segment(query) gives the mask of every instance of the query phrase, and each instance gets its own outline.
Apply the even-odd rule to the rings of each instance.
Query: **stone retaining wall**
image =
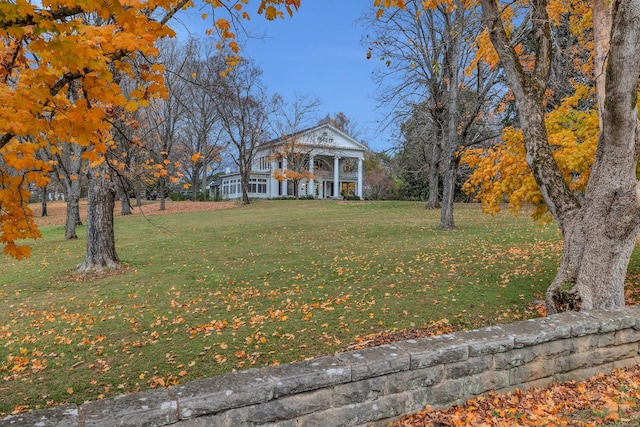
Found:
[[[0,421],[0,426],[161,426],[166,425],[207,427],[272,426],[282,427],[383,425],[404,414],[418,411],[428,404],[435,406],[457,403],[490,390],[504,392],[518,388],[544,386],[553,381],[583,380],[597,373],[640,363],[640,307],[629,307],[619,311],[595,311],[583,313],[567,313],[502,326],[407,341],[324,357],[304,362],[231,373],[163,389],[157,389],[76,405],[68,405],[7,417]]]

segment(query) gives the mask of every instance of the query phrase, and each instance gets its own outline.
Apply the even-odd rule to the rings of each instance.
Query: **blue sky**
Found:
[[[278,92],[286,101],[293,102],[296,93],[318,97],[321,102],[316,119],[342,111],[356,124],[359,131],[358,139],[367,141],[373,150],[386,150],[393,145],[389,131],[380,132],[379,122],[385,117],[386,109],[375,109],[378,104],[375,98],[377,87],[371,78],[371,73],[381,62],[375,59],[366,60],[366,47],[360,43],[364,30],[354,22],[367,11],[367,6],[372,4],[373,0],[302,0],[300,10],[291,18],[269,22],[253,13],[251,21],[246,22],[246,29],[256,36],[264,34],[264,38],[248,39],[242,53],[254,59],[263,72],[263,81],[270,92]],[[202,35],[211,21],[202,22],[200,16],[206,9],[199,10],[195,8],[189,17],[182,18],[194,35]]]

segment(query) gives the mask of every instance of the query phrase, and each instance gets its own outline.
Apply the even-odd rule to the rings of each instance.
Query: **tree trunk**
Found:
[[[199,164],[199,160],[194,166],[193,174],[192,176],[191,183],[192,197],[192,201],[197,201],[198,190],[198,186],[199,168],[200,170]]]
[[[241,186],[242,188],[242,204],[245,205],[249,205],[250,203],[250,201],[247,190],[248,184],[245,184],[244,179]]]
[[[79,179],[72,179],[67,184],[67,203],[65,229],[65,240],[77,239],[76,227],[82,224],[80,216],[80,210],[79,203],[81,188]]]
[[[138,207],[142,206],[142,199],[141,195],[142,191],[140,182],[138,181],[140,180],[136,180],[134,185],[135,191],[136,206]]]
[[[250,179],[250,168],[251,162],[240,162],[239,167],[240,178],[241,182],[242,202],[243,205],[249,205],[250,203],[248,192],[248,187]]]
[[[48,216],[47,207],[47,185],[45,185],[42,190],[41,210],[41,216],[43,217]]]
[[[78,266],[78,271],[82,273],[92,271],[100,271],[105,268],[114,269],[119,267],[120,262],[115,250],[114,218],[113,214],[116,196],[116,189],[111,179],[106,177],[108,169],[105,161],[99,166],[89,170],[89,184],[87,218],[87,241],[85,261]]]
[[[207,179],[207,169],[208,167],[206,163],[205,163],[203,167],[202,177],[201,186],[201,190],[202,196],[204,201],[209,200],[209,197],[207,188],[208,184]]]
[[[454,11],[453,26],[449,31],[453,32],[449,36],[450,44],[444,67],[445,76],[448,75],[448,83],[447,100],[448,104],[446,132],[443,147],[444,167],[443,194],[441,213],[440,230],[451,230],[455,228],[453,212],[458,161],[456,157],[456,151],[463,145],[459,135],[460,113],[458,108],[459,90],[460,58],[464,12],[459,9]]]
[[[160,200],[159,210],[164,211],[162,210],[166,210],[166,204],[165,200],[166,196],[166,181],[164,177],[161,177],[159,184],[158,193]]]
[[[129,198],[129,195],[126,188],[125,190],[124,188],[120,190],[121,213],[122,216],[131,215],[132,213],[131,206]]]
[[[429,170],[428,187],[428,197],[427,202],[425,208],[431,210],[440,208],[439,193],[439,189],[440,175],[437,162],[432,162],[431,166]]]
[[[599,125],[601,130],[603,126],[602,112],[604,111],[607,55],[609,51],[612,21],[612,8],[613,3],[606,0],[594,0],[593,15],[594,59],[594,71],[596,94],[597,92]]]
[[[453,211],[454,211],[455,190],[455,186],[457,174],[457,165],[452,161],[448,161],[449,164],[444,174],[443,181],[443,194],[441,210],[440,229],[445,230],[453,230],[455,227]]]
[[[629,261],[640,232],[640,196],[636,172],[639,146],[637,100],[638,81],[637,77],[640,66],[640,50],[637,46],[637,41],[640,37],[640,28],[637,24],[637,18],[640,14],[640,0],[621,1],[616,4],[606,77],[606,94],[602,116],[602,127],[599,142],[586,191],[580,224],[582,242],[573,255],[577,266],[573,285],[568,292],[580,309],[610,309],[624,306],[624,282]],[[563,295],[561,285],[554,282],[555,288],[547,293],[547,301],[557,302],[559,295]]]
[[[440,176],[439,165],[441,154],[441,131],[440,124],[437,117],[434,117],[433,122],[433,127],[432,150],[429,162],[429,169],[428,198],[426,206],[426,209],[436,209],[440,208],[439,197],[439,178]]]

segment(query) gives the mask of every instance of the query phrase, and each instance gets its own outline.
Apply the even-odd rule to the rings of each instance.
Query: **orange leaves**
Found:
[[[498,426],[564,426],[631,425],[639,413],[637,401],[640,396],[640,367],[614,370],[610,375],[599,374],[581,383],[569,382],[562,384],[554,383],[546,388],[535,388],[524,391],[519,389],[505,394],[497,394],[489,391],[488,395],[469,399],[464,406],[454,406],[441,410],[436,410],[428,406],[419,413],[406,416],[396,422],[393,426],[398,427],[420,425],[436,425],[475,426],[479,425]]]
[[[2,207],[0,224],[10,223],[1,230],[4,253],[19,258],[29,256],[28,250],[16,244],[16,240],[38,236],[37,229],[24,208],[23,201],[28,199],[27,188],[32,184],[45,185],[48,165],[37,161],[35,153],[51,144],[75,144],[87,148],[82,157],[91,162],[98,162],[109,146],[112,121],[149,103],[150,99],[164,97],[167,93],[162,76],[163,66],[137,66],[126,59],[140,53],[146,56],[157,56],[156,42],[162,38],[175,36],[174,32],[168,25],[169,18],[185,5],[176,2],[160,1],[128,0],[125,7],[119,2],[106,2],[99,0],[87,0],[82,2],[50,1],[37,6],[25,1],[0,3],[0,35],[3,40],[0,52],[0,134],[3,138],[0,200]],[[218,47],[233,50],[228,62],[231,68],[237,63],[240,47],[235,38],[231,23],[236,18],[250,18],[244,9],[249,1],[241,0],[228,9],[235,16],[215,21],[214,26],[221,41]],[[283,15],[282,9],[290,15],[300,7],[300,0],[262,0],[258,11],[270,20]],[[130,93],[123,93],[118,83],[120,75],[135,78],[138,84]],[[213,8],[225,8],[220,0],[208,0]],[[97,21],[83,19],[85,15],[103,18]],[[191,2],[184,7],[194,7]]]
[[[220,331],[224,329],[228,326],[228,322],[225,318],[225,320],[213,320],[207,323],[192,327],[189,328],[189,333],[193,339],[198,333],[202,333],[206,336],[210,336],[215,331]]]
[[[284,18],[284,13],[278,8],[283,5],[290,18],[294,13],[294,9],[297,11],[300,7],[300,0],[262,0],[258,9],[258,14],[263,14],[267,20],[271,21],[280,18]]]
[[[488,31],[485,29],[476,39],[477,51],[470,65],[465,69],[465,73],[468,77],[476,70],[480,62],[484,62],[489,65],[492,69],[499,65],[499,60],[498,55],[493,46],[490,40]]]
[[[546,218],[547,211],[541,194],[526,162],[522,132],[511,127],[504,129],[501,142],[487,149],[479,149],[465,150],[462,155],[462,162],[473,168],[474,172],[462,188],[468,193],[475,193],[478,200],[482,201],[486,212],[494,214],[499,211],[504,198],[508,198],[510,210],[516,214],[525,203],[537,207],[532,216],[537,219]],[[546,123],[549,142],[553,148],[553,154],[570,188],[574,191],[584,191],[595,154],[599,129],[597,113],[594,109],[586,110],[580,106],[593,98],[593,90],[584,86],[576,86],[575,94],[563,100],[560,106],[546,116]]]
[[[8,354],[5,364],[0,365],[0,372],[4,371],[9,374],[3,377],[5,381],[13,381],[23,377],[43,371],[47,368],[47,361],[43,357],[43,352],[35,350],[29,357],[29,351],[24,348],[20,348],[20,355]]]

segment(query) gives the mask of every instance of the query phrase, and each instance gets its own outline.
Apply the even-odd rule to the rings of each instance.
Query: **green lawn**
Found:
[[[560,248],[556,225],[537,226],[529,217],[485,216],[478,205],[456,205],[457,231],[438,231],[439,211],[424,211],[422,203],[398,202],[265,201],[234,209],[150,217],[116,218],[117,249],[126,269],[117,274],[86,279],[73,276],[73,268],[84,256],[84,240],[63,241],[63,227],[43,227],[43,238],[34,243],[32,258],[24,262],[0,257],[0,415],[65,402],[79,403],[112,395],[174,384],[234,370],[294,361],[339,351],[361,336],[383,331],[419,327],[446,319],[460,329],[507,322],[537,315],[530,302],[541,298],[554,273]],[[640,269],[634,257],[629,278],[634,278]]]

